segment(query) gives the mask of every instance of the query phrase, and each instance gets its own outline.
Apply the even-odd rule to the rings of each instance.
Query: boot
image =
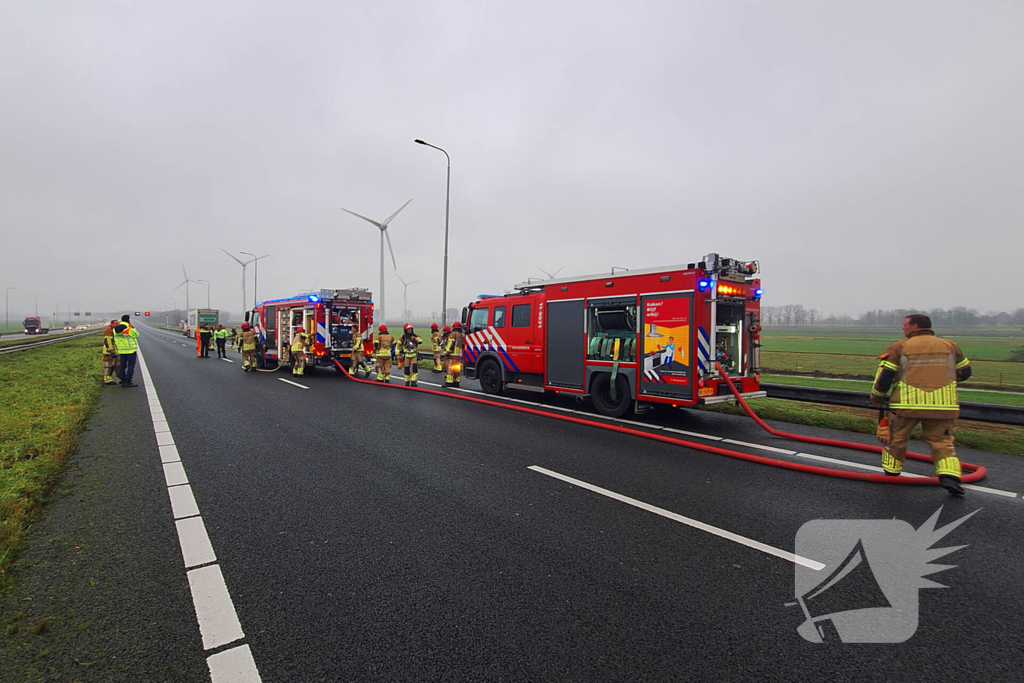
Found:
[[[960,479],[958,477],[950,475],[939,475],[940,485],[949,492],[950,495],[955,496],[963,496],[965,493],[960,483]]]
[[[417,381],[412,381],[410,385],[410,386],[415,387],[419,386]]]

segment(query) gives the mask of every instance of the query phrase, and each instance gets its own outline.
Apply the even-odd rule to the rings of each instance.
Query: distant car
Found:
[[[72,330],[72,327],[70,326],[65,326],[64,325],[63,330]]]
[[[75,328],[78,330],[87,330],[88,328],[87,326],[83,325],[79,325]]]

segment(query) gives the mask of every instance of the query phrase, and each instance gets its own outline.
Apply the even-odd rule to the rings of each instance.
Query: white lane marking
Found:
[[[155,434],[157,441],[157,445],[160,446],[174,445],[174,441],[173,436],[169,430],[163,432],[159,432]]]
[[[185,567],[189,568],[216,562],[216,558],[201,516],[193,516],[183,519],[179,519],[175,522],[179,536],[179,540]]]
[[[442,387],[443,385],[435,383],[423,381],[418,382],[420,383],[431,386],[438,387]]]
[[[162,446],[158,447],[161,463],[180,462],[180,456],[175,445],[170,445],[168,446]]]
[[[166,483],[167,487],[189,483],[181,461],[163,463],[163,465]]]
[[[636,507],[711,534],[818,571],[824,568],[824,564],[734,533],[663,509],[565,475],[537,466],[530,466],[529,469]]]
[[[234,361],[226,358],[221,358],[221,360],[231,363],[235,362]]]
[[[683,430],[671,428],[664,428],[664,431],[667,431],[693,437],[719,441],[723,440],[723,438],[718,436],[704,434]]]
[[[1018,494],[1013,492],[1002,490],[971,484],[962,484],[963,489],[964,488],[992,494],[1007,497],[1016,498]]]
[[[199,515],[199,510],[190,486],[188,484],[168,488],[172,509],[173,518],[177,519]]]
[[[305,386],[284,378],[278,378],[280,382],[281,381],[290,384],[303,389],[309,389],[309,387]]]
[[[166,477],[173,515],[185,517],[176,521],[180,545],[186,567],[209,562],[216,562],[216,557],[189,485],[175,445],[158,446]],[[218,565],[214,564],[187,573],[205,650],[245,638]],[[212,683],[260,683],[261,680],[248,645],[207,657],[207,663],[210,670]],[[138,355],[139,368],[148,388],[154,386],[141,351]],[[162,408],[151,401],[150,408],[155,430],[157,421],[166,422]],[[186,517],[193,507],[196,516]]]
[[[257,683],[261,681],[248,645],[242,645],[231,648],[210,656],[207,661],[212,683]]]
[[[188,346],[186,344],[183,343],[181,344],[183,347]]]
[[[221,646],[243,638],[244,634],[241,628],[219,566],[214,565],[189,571],[187,575],[192,594],[204,646],[207,650]]]
[[[165,420],[153,420],[154,429],[155,433],[170,432],[168,424]]]
[[[726,438],[727,439],[722,439],[723,443],[728,443],[758,449],[789,455],[795,455],[796,451],[753,443],[730,439]]]

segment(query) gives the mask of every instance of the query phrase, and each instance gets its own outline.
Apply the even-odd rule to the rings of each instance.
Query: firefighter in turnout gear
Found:
[[[257,346],[258,338],[254,329],[247,323],[242,323],[241,330],[239,337],[243,362],[242,365],[244,371],[255,370],[256,368]]]
[[[376,381],[381,382],[390,382],[391,376],[391,368],[394,339],[389,333],[386,325],[382,324],[378,327],[379,332],[373,346],[376,365]]]
[[[294,376],[300,376],[304,374],[305,360],[305,352],[308,345],[308,338],[301,326],[296,329],[290,345],[292,371]]]
[[[462,367],[462,354],[464,339],[461,322],[457,321],[453,324],[451,332],[448,336],[445,345],[445,351],[447,370],[446,381],[444,386],[459,388],[460,384]]]
[[[103,377],[103,381],[105,385],[111,385],[115,384],[115,377],[118,373],[118,353],[114,336],[114,329],[117,324],[118,320],[111,320],[109,325],[104,331],[102,351]]]
[[[964,495],[960,483],[961,467],[954,448],[955,423],[960,414],[956,383],[966,381],[972,373],[969,361],[955,342],[935,336],[930,318],[916,313],[903,319],[903,331],[906,338],[890,346],[882,355],[871,392],[871,402],[879,407],[891,388],[889,408],[895,415],[890,421],[890,436],[882,455],[882,464],[886,475],[897,476],[902,473],[910,432],[917,424],[921,425],[924,440],[930,447],[936,473],[943,487],[953,495]]]
[[[431,372],[438,373],[444,371],[441,363],[441,334],[437,323],[432,323],[431,328],[431,346],[433,357],[434,366]]]
[[[441,358],[441,372],[447,374],[448,370],[448,360],[445,354],[445,350],[447,346],[447,343],[452,331],[450,326],[446,325],[442,328],[442,334],[439,343],[440,350],[438,351]]]
[[[399,351],[401,353],[405,380],[405,385],[416,387],[418,380],[418,347],[422,340],[415,332],[412,324],[406,323],[403,329],[403,335],[400,340]]]

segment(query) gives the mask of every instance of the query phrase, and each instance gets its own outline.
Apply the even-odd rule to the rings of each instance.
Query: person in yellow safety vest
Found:
[[[434,366],[431,372],[438,373],[442,372],[443,368],[441,364],[441,334],[437,323],[432,323],[431,328],[431,348],[433,355]]]
[[[256,365],[257,344],[258,338],[256,332],[248,323],[242,323],[241,328],[240,343],[243,362],[242,365],[244,371],[256,370]]]
[[[115,344],[114,329],[117,324],[118,320],[111,320],[109,325],[104,331],[102,353],[103,375],[103,381],[105,385],[113,385],[115,382],[114,376],[118,374],[118,352]]]
[[[403,329],[403,335],[400,341],[399,347],[402,357],[405,381],[406,386],[416,387],[418,380],[418,347],[422,340],[415,332],[412,324],[406,323]]]
[[[226,347],[229,334],[228,330],[222,325],[219,324],[213,335],[216,345],[216,349],[218,354],[218,358],[226,358]]]
[[[376,381],[389,383],[391,378],[392,348],[394,343],[394,339],[388,332],[387,325],[381,324],[378,329],[378,334],[376,339],[373,344],[374,354],[376,366]]]
[[[304,374],[305,360],[305,352],[308,345],[308,338],[301,326],[296,329],[290,345],[292,371],[294,376],[300,376]]]
[[[356,372],[361,368],[367,377],[369,377],[371,370],[367,365],[364,356],[364,350],[363,341],[358,329],[358,324],[352,320],[348,322],[351,335],[352,351],[351,361],[349,371],[352,376],[356,376]]]
[[[895,415],[890,422],[890,435],[882,454],[882,464],[886,475],[897,476],[902,473],[910,432],[920,422],[924,441],[929,445],[936,473],[942,485],[951,495],[964,495],[960,484],[961,466],[954,449],[954,436],[959,410],[956,383],[966,381],[972,373],[969,361],[955,342],[935,336],[930,318],[921,314],[906,316],[903,322],[904,339],[891,345],[882,355],[871,392],[871,403],[879,407],[891,388],[889,408]]]
[[[439,343],[441,359],[441,372],[447,374],[448,370],[448,360],[445,351],[448,339],[450,336],[452,331],[450,326],[446,325],[442,329],[442,334]]]
[[[445,353],[447,362],[447,371],[445,387],[452,387],[459,388],[460,384],[462,367],[462,356],[464,337],[461,322],[457,321],[453,324],[451,332],[446,341]]]
[[[121,322],[114,328],[114,340],[118,355],[118,375],[120,379],[120,384],[124,389],[139,386],[132,381],[136,363],[139,333],[130,323],[130,316],[126,314],[121,317]]]

